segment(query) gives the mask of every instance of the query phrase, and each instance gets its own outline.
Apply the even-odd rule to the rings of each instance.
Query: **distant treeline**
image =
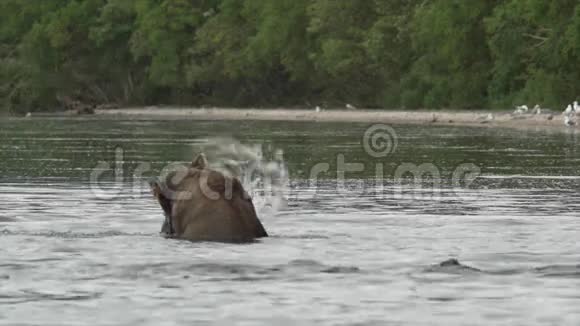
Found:
[[[56,109],[71,100],[92,104],[146,105],[151,104],[252,106],[342,106],[346,103],[373,108],[446,108],[469,109],[510,106],[517,103],[540,104],[560,109],[580,94],[580,2],[575,0],[210,0],[0,0],[0,97],[3,109],[15,112]]]

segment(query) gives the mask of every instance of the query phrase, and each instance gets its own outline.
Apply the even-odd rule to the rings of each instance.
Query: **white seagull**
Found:
[[[567,116],[571,115],[573,111],[572,105],[568,105],[566,109],[564,110],[563,114],[565,114]]]
[[[580,113],[580,104],[579,106],[578,101],[574,101],[573,104],[573,109],[575,114],[579,115]]]
[[[519,106],[516,106],[514,113],[515,114],[522,114],[527,113],[529,109],[527,105],[523,105]]]
[[[490,123],[495,119],[494,115],[491,113],[490,112],[487,116],[483,117],[483,116],[478,119],[483,119],[483,121],[481,121],[481,124],[485,124]]]
[[[321,110],[320,106],[316,106],[315,108],[315,112],[317,112],[317,113],[321,111]]]
[[[574,126],[576,125],[576,121],[573,120],[569,117],[571,116],[566,115],[564,119],[564,122],[566,126]]]
[[[537,104],[536,104],[532,111],[532,114],[541,114],[541,107]]]
[[[352,105],[347,103],[346,106],[347,109],[352,110],[354,110],[358,109],[356,107]]]

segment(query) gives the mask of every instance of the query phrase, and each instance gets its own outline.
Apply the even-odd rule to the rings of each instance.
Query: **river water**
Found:
[[[175,120],[72,118],[37,118],[0,120],[0,325],[553,325],[580,325],[580,137],[579,133],[428,126],[372,126],[368,124],[352,124],[269,122],[228,122]],[[288,172],[287,187],[280,193],[255,185],[254,201],[270,237],[252,244],[191,243],[159,237],[162,215],[144,183],[149,177],[157,175],[170,163],[189,161],[193,154],[218,135],[262,151],[264,162],[271,153],[283,154],[283,162]],[[463,265],[439,263],[455,257]]]

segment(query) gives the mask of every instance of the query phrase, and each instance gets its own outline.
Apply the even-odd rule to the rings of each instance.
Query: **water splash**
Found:
[[[273,148],[271,145],[255,144],[250,145],[244,144],[232,138],[209,138],[206,143],[201,145],[201,150],[206,154],[211,168],[230,176],[238,178],[252,198],[254,204],[259,215],[273,215],[285,207],[288,194],[288,171],[284,159],[284,154],[282,150]]]

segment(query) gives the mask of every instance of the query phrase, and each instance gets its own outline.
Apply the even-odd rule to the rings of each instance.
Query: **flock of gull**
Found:
[[[522,105],[516,106],[512,116],[515,119],[523,119],[527,116],[547,114],[547,120],[553,120],[557,114],[554,110],[543,108],[537,104],[531,109],[526,105]],[[568,105],[561,115],[563,117],[563,121],[566,126],[576,126],[578,123],[578,117],[580,117],[580,106],[578,101],[574,101],[573,103]],[[495,120],[495,116],[490,112],[486,117],[479,118],[485,120],[481,123],[489,123]],[[350,104],[346,104],[345,108],[349,110],[356,110],[357,108]],[[319,105],[314,108],[314,112],[320,112],[324,110]],[[435,117],[433,121],[436,121]]]
[[[568,105],[562,113],[563,121],[566,126],[575,126],[577,123],[577,117],[580,116],[580,106],[577,101],[572,102],[574,103]],[[514,115],[533,114],[541,114],[546,111],[551,112],[551,110],[542,109],[539,105],[535,105],[535,106],[531,111],[527,105],[515,106]],[[553,115],[549,116],[553,118]]]
[[[348,103],[345,106],[346,109],[349,110],[357,110],[358,108],[353,105],[352,105]],[[314,111],[318,113],[324,110],[319,106],[316,106],[314,109]]]

